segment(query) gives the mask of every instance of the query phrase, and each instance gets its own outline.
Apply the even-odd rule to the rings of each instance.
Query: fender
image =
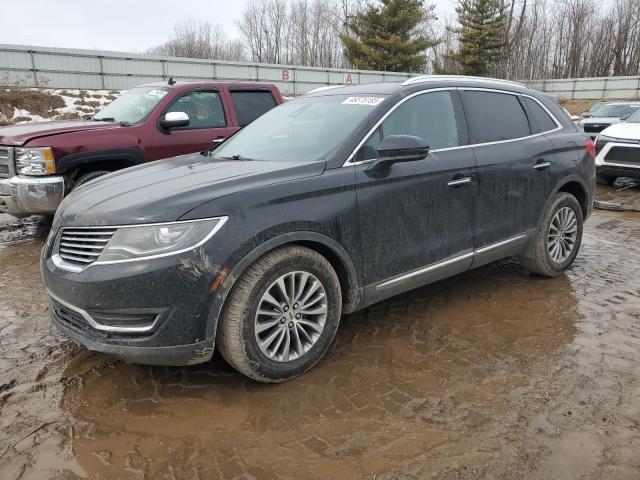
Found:
[[[363,302],[362,288],[356,268],[349,254],[337,241],[325,235],[310,231],[294,231],[269,239],[251,251],[241,259],[225,277],[210,310],[206,334],[208,339],[216,336],[218,319],[227,296],[236,281],[252,263],[269,251],[287,244],[311,242],[322,245],[330,250],[340,260],[346,271],[346,280],[350,286],[348,298],[343,298],[343,313],[350,313],[358,309]]]
[[[113,149],[83,152],[64,156],[57,163],[57,171],[60,173],[65,173],[73,169],[89,164],[96,165],[105,164],[108,162],[117,164],[119,168],[124,168],[141,164],[145,162],[142,151],[136,148],[121,148],[117,149]]]
[[[583,190],[587,203],[587,213],[584,217],[585,221],[592,210],[593,197],[593,193],[588,187],[586,182],[582,176],[576,174],[572,174],[562,178],[560,181],[558,181],[547,198],[544,205],[539,214],[537,225],[539,224],[545,211],[546,211],[554,196],[561,191],[564,186],[571,182],[575,182],[579,184]],[[534,238],[531,235],[530,241]]]
[[[556,185],[553,190],[553,193],[550,195],[545,204],[545,209],[548,204],[553,196],[563,189],[564,186],[571,182],[575,182],[579,184],[582,188],[586,201],[586,213],[583,220],[586,220],[591,212],[592,208],[593,202],[594,189],[589,187],[587,183],[583,177],[577,174],[572,174],[562,178]]]

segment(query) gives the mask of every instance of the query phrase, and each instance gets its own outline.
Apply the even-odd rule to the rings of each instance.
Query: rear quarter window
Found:
[[[555,122],[538,102],[531,98],[527,97],[522,97],[529,110],[529,112],[532,117],[535,124],[538,128],[538,132],[546,132],[554,129],[558,127]]]
[[[240,127],[244,127],[262,115],[276,106],[276,101],[270,91],[257,91],[241,90],[233,91],[233,89],[230,93],[238,121]]]
[[[531,134],[529,123],[525,113],[516,95],[481,91],[461,91],[461,93],[469,129],[471,143],[476,144],[514,139],[524,137]]]

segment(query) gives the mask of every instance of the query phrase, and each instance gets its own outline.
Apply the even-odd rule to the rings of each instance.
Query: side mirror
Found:
[[[414,161],[424,159],[428,155],[429,147],[422,138],[416,136],[404,135],[389,135],[383,139],[377,150],[378,157],[371,165],[368,170],[375,172],[386,171],[394,163]]]
[[[588,112],[584,112],[579,115],[584,118],[588,118],[592,116],[592,113],[587,111]]]
[[[190,122],[189,116],[184,112],[169,112],[164,115],[164,117],[159,119],[159,124],[160,128],[165,131],[168,131],[175,128],[179,128],[188,126]]]

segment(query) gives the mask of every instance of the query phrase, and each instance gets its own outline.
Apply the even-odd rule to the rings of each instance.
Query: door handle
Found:
[[[543,159],[539,159],[533,166],[534,169],[538,170],[542,170],[548,168],[551,164],[551,162],[545,161]]]
[[[447,186],[454,187],[456,187],[471,183],[471,177],[462,177],[464,178],[459,178],[451,180],[447,183]]]
[[[226,139],[223,137],[217,137],[217,138],[212,140],[212,143],[221,143]]]

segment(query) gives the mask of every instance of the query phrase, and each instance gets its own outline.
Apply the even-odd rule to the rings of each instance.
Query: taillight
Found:
[[[585,145],[586,152],[590,157],[595,158],[596,156],[596,149],[595,144],[591,138],[588,138],[585,142],[584,147]]]

